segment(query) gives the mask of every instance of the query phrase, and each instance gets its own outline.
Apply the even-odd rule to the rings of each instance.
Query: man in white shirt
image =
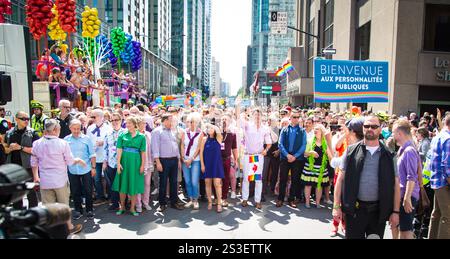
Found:
[[[95,180],[96,200],[93,205],[99,205],[105,203],[106,199],[103,187],[102,180],[102,171],[103,163],[105,158],[104,149],[104,140],[107,134],[111,132],[112,128],[108,124],[104,123],[104,113],[101,109],[96,109],[91,112],[91,119],[95,120],[92,125],[88,127],[87,132],[87,136],[91,139],[94,144],[95,151],[96,155],[96,173]]]

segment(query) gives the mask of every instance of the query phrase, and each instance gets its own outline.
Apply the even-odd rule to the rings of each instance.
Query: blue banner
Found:
[[[388,73],[388,62],[362,61],[328,60],[324,59],[316,59],[314,62],[314,102],[319,103],[347,102],[364,103],[384,103],[388,102],[388,82],[389,78]]]

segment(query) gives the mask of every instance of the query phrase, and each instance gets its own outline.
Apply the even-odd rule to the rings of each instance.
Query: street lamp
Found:
[[[160,58],[164,59],[165,58],[161,57],[161,51],[164,51],[164,48],[167,43],[172,39],[175,38],[180,37],[182,38],[186,36],[185,34],[180,34],[182,35],[175,35],[169,38],[162,44],[161,48],[159,48],[159,54]],[[164,60],[168,61],[167,59]]]

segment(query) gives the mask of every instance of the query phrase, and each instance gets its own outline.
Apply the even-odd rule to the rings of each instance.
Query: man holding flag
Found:
[[[243,178],[242,197],[243,200],[242,205],[244,207],[248,207],[249,189],[250,182],[255,181],[255,200],[257,209],[262,209],[261,201],[262,189],[262,177],[264,158],[271,146],[272,142],[268,129],[262,125],[261,118],[261,110],[255,109],[252,114],[254,121],[252,122],[248,122],[243,119],[240,120],[240,124],[244,132],[244,137],[245,147],[243,164],[244,164]],[[240,103],[238,100],[236,103],[237,110],[237,114],[240,114]],[[264,148],[264,144],[266,144],[265,150]]]

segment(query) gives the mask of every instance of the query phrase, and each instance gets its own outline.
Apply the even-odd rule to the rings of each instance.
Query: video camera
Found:
[[[50,204],[43,207],[28,209],[30,210],[16,210],[6,207],[10,204],[22,200],[27,193],[34,188],[36,184],[28,181],[32,180],[27,171],[20,166],[13,164],[0,165],[0,239],[40,239],[67,238],[68,234],[66,222],[70,220],[71,212],[70,208],[66,205],[62,204]]]

